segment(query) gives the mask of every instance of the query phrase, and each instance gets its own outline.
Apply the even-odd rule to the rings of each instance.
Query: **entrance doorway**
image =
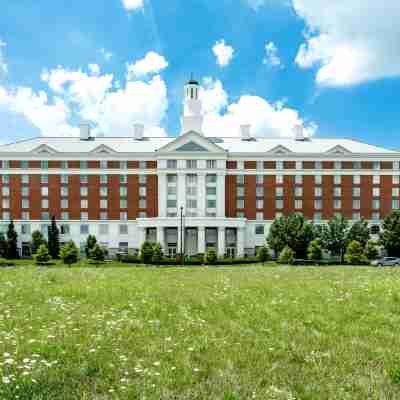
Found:
[[[198,253],[198,232],[197,228],[186,228],[185,231],[185,254],[189,256],[197,255]]]

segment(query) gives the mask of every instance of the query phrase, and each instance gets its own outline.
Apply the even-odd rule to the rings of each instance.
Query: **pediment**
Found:
[[[212,142],[207,138],[191,130],[190,132],[178,137],[174,140],[166,145],[157,150],[158,153],[175,152],[200,152],[225,153],[224,149]]]
[[[94,149],[89,153],[94,154],[106,154],[104,155],[111,154],[115,154],[116,152],[114,150],[107,146],[103,144]]]
[[[351,152],[347,149],[340,145],[337,145],[327,151],[326,154],[333,155],[342,155],[351,154]]]
[[[281,145],[279,145],[268,151],[268,153],[272,154],[281,155],[292,153],[290,150],[285,147]]]
[[[45,144],[43,144],[39,146],[32,151],[33,154],[44,155],[50,155],[58,153],[56,150],[49,146]]]

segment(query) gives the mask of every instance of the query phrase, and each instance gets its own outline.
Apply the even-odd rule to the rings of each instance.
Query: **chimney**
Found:
[[[251,138],[250,133],[251,125],[249,124],[242,124],[244,125],[240,125],[240,129],[241,135],[242,140],[249,140]]]
[[[304,129],[302,125],[296,125],[294,128],[295,140],[298,141],[304,141],[305,139],[304,133]]]
[[[90,125],[88,121],[84,121],[80,123],[80,139],[83,140],[89,140],[90,138]]]
[[[144,125],[139,123],[135,123],[137,124],[134,124],[134,139],[137,140],[142,140],[144,135]]]

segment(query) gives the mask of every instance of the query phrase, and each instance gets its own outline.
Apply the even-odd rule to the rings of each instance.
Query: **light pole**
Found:
[[[180,249],[181,249],[180,253],[181,259],[181,264],[184,265],[184,250],[183,246],[184,242],[183,234],[184,236],[183,221],[183,206],[181,206],[180,209],[180,228],[181,232],[180,239]]]

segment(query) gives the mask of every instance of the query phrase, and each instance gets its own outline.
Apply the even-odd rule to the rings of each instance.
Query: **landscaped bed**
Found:
[[[398,328],[400,321],[400,269],[393,268],[381,269],[366,267],[283,267],[271,266],[166,268],[119,268],[114,263],[108,268],[19,267],[1,269],[0,277],[0,399],[150,399],[363,399],[371,398],[400,399],[400,365]]]

